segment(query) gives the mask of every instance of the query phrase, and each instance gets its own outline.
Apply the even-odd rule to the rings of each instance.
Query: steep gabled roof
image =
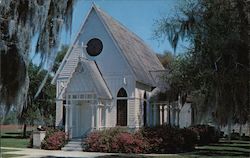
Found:
[[[157,85],[156,84],[150,73],[151,71],[155,71],[164,70],[164,68],[157,57],[153,50],[148,47],[139,37],[127,29],[127,28],[97,7],[94,4],[93,8],[91,8],[95,10],[106,27],[114,40],[118,46],[120,50],[120,51],[127,61],[128,63],[131,67],[135,75],[137,81],[153,86]]]
[[[155,79],[152,77],[151,72],[159,71],[163,71],[164,68],[156,56],[153,50],[148,47],[139,37],[127,29],[127,28],[107,14],[100,9],[93,5],[79,31],[75,40],[74,43],[75,44],[80,33],[83,28],[85,23],[89,17],[89,14],[93,11],[95,11],[107,30],[121,54],[127,62],[131,68],[134,74],[136,81],[152,86],[157,86]],[[68,69],[69,66],[71,70],[75,68],[74,59],[80,55],[79,48],[74,49],[75,45],[68,50],[68,51],[64,58],[64,59],[52,81],[53,84],[58,77],[63,77],[68,78],[72,72],[67,71],[64,75],[64,69]]]

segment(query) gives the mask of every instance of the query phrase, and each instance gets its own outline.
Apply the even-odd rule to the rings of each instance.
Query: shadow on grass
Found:
[[[40,158],[71,158],[71,157],[56,157],[56,156],[44,156],[44,157],[40,157]],[[72,157],[73,158],[73,157]],[[84,158],[84,157],[83,157]]]
[[[239,146],[236,144],[229,144],[231,145],[225,144],[213,144],[209,146],[218,147],[227,147],[238,148],[249,149],[250,151],[250,144],[243,144],[246,146]]]
[[[222,141],[220,142],[216,143],[218,144],[249,144],[250,142],[250,141]]]
[[[21,132],[9,132],[3,133],[1,134],[1,138],[9,138],[20,139],[29,138],[32,132],[30,131],[29,130],[26,134],[26,137],[23,137],[23,133]]]
[[[139,155],[105,155],[103,156],[99,156],[95,158],[147,158],[145,156]]]
[[[98,156],[95,158],[146,158],[146,157],[139,155],[106,155],[102,156]],[[50,156],[46,156],[44,157],[40,157],[43,158],[74,158],[72,157],[62,157]],[[84,158],[86,157],[82,157],[80,158]]]
[[[22,136],[18,136],[14,135],[16,136],[5,135],[0,137],[3,138],[9,138],[20,139],[24,139],[24,137]],[[27,138],[27,137],[26,136],[26,138]]]
[[[226,149],[222,150],[208,149],[198,149],[194,152],[189,154],[192,154],[190,155],[203,156],[217,156],[215,157],[222,156],[230,156],[233,157],[231,156],[235,157],[233,156],[244,157],[250,157],[250,152],[246,152],[237,150],[232,150]],[[184,155],[186,155],[185,153]],[[188,153],[187,155],[189,155]]]

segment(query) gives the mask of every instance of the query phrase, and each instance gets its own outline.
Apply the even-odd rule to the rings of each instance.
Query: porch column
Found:
[[[150,126],[150,122],[151,118],[150,113],[150,105],[148,101],[145,103],[147,103],[146,108],[147,106],[147,116],[146,114],[147,120],[146,119],[147,126]]]
[[[110,121],[109,116],[109,108],[107,103],[105,106],[105,128],[110,127],[110,122],[109,119]]]
[[[167,124],[168,122],[168,114],[167,116],[168,112],[167,109],[168,111],[168,107],[169,106],[165,105],[163,111],[164,109],[164,123]]]
[[[168,125],[171,125],[171,106],[169,104],[167,107],[167,121]]]
[[[99,130],[100,122],[100,110],[99,103],[96,107],[96,129]]]
[[[174,118],[173,116],[174,112],[173,114],[173,109],[172,105],[170,105],[169,110],[169,116],[170,114],[169,119],[170,119],[169,122],[172,127],[174,120],[173,122]]]
[[[179,114],[180,110],[178,109],[176,109],[176,125],[179,126]]]
[[[69,131],[69,105],[67,104],[63,105],[65,106],[66,112],[65,125],[65,133],[68,133]]]
[[[158,105],[159,109],[159,124],[162,125],[163,124],[162,117],[163,119],[162,109],[162,105]]]
[[[157,124],[157,106],[158,105],[154,104],[153,113],[154,118],[154,122],[153,125],[156,126]]]
[[[175,125],[175,110],[172,106],[171,111],[171,125]]]
[[[69,138],[72,138],[72,126],[73,122],[72,124],[73,118],[73,106],[72,105],[68,107],[69,111],[69,130],[68,128],[69,132]]]
[[[165,118],[164,111],[164,106],[165,108],[164,103],[161,107],[162,119],[161,117],[162,122],[162,126],[164,123],[164,116]]]
[[[105,130],[106,126],[106,108],[107,110],[106,103],[103,108],[103,113],[104,117],[103,115],[104,122],[103,127]]]
[[[152,121],[152,126],[155,126],[155,104],[153,102],[152,107],[152,120],[151,123]]]
[[[94,111],[95,106],[93,105],[91,105],[91,113],[92,111],[91,118],[91,129],[94,130],[95,126],[95,117],[94,113],[95,109]]]

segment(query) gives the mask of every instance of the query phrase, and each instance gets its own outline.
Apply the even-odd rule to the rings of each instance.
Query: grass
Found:
[[[21,129],[16,127],[18,126],[6,126],[6,127],[2,125],[1,128],[1,138],[0,143],[1,147],[6,147],[23,148],[27,148],[27,147],[29,144],[29,139],[27,138],[23,138],[22,135],[22,130],[19,130]],[[31,132],[30,133],[31,128],[29,128],[27,134],[29,136]]]
[[[29,144],[29,139],[25,139],[9,138],[1,138],[1,145],[2,147],[6,147],[21,148],[27,148]]]
[[[153,157],[156,158],[212,158],[210,157],[217,158],[249,158],[250,156],[250,142],[248,141],[230,141],[232,142],[225,141],[221,141],[217,144],[212,144],[208,146],[205,146],[197,147],[195,151],[193,152],[185,153],[173,154],[169,155],[159,156]],[[151,158],[152,157],[148,156],[128,155],[114,155],[110,156],[101,156],[97,158],[116,158],[114,157],[122,158],[135,157],[133,158],[140,157],[147,158]]]

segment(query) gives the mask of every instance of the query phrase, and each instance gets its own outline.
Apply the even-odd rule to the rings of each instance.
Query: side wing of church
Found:
[[[56,126],[65,126],[65,131],[69,133],[70,138],[82,136],[93,130],[121,126],[133,129],[148,125],[153,125],[160,121],[157,116],[158,115],[149,103],[149,100],[153,89],[157,87],[157,83],[151,72],[164,71],[163,67],[154,53],[138,36],[131,32],[124,26],[105,13],[94,5],[89,12],[73,44],[69,49],[62,62],[52,82],[57,87],[56,100]]]

